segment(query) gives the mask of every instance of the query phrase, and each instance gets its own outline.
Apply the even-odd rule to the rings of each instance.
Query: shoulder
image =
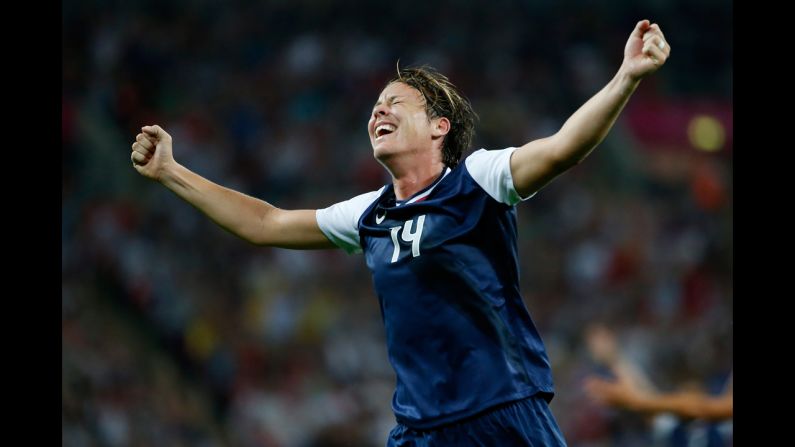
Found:
[[[319,220],[328,218],[336,220],[342,218],[349,222],[356,222],[361,215],[371,204],[375,202],[382,193],[386,187],[386,185],[377,190],[361,194],[344,201],[336,203],[326,208],[317,210]]]
[[[318,209],[316,213],[316,218],[319,228],[333,243],[349,252],[360,252],[358,229],[360,218],[371,205],[376,202],[386,187],[386,185],[378,190],[361,194],[347,200],[336,203],[326,208]]]
[[[531,197],[522,198],[515,189],[510,165],[510,158],[517,148],[512,146],[504,149],[494,150],[479,149],[470,155],[464,160],[464,164],[469,174],[480,187],[493,198],[499,202],[509,205],[514,205]]]

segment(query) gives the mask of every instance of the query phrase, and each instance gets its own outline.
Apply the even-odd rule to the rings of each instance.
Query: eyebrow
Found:
[[[387,97],[387,102],[392,102],[396,99],[400,97],[404,97],[401,95],[394,95]],[[381,99],[380,101],[379,99],[374,105],[374,107],[376,107],[382,103]]]

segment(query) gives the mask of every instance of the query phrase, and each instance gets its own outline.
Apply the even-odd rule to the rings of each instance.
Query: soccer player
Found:
[[[171,136],[159,126],[144,126],[132,146],[132,165],[141,174],[159,182],[232,233],[255,244],[296,249],[340,247],[349,252],[363,252],[380,303],[390,359],[398,377],[392,405],[398,424],[391,432],[387,446],[465,446],[566,445],[548,405],[554,393],[548,357],[519,292],[515,205],[531,196],[558,175],[580,162],[602,141],[642,78],[662,67],[671,51],[659,26],[644,19],[636,24],[625,47],[623,62],[614,78],[571,116],[556,134],[516,147],[499,150],[478,150],[461,162],[460,157],[469,146],[474,132],[474,114],[470,105],[445,76],[427,68],[400,69],[378,97],[367,126],[375,158],[390,172],[392,183],[321,210],[285,210],[210,182],[174,161]]]

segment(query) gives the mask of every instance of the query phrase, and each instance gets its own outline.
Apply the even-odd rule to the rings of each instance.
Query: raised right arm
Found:
[[[283,210],[261,200],[216,184],[189,170],[175,161],[172,154],[172,137],[159,126],[142,126],[142,133],[138,134],[133,144],[131,157],[134,167],[140,174],[159,182],[206,215],[218,225],[235,235],[254,244],[295,249],[336,248],[321,231],[317,223],[315,210]]]

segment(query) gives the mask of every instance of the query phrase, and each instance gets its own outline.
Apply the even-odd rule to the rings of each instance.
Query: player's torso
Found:
[[[426,189],[415,194],[420,200],[409,199],[402,203],[395,201],[392,185],[387,186],[378,199],[363,213],[359,223],[359,234],[368,267],[373,274],[376,290],[381,293],[397,280],[405,288],[405,280],[445,271],[476,271],[487,281],[478,281],[477,277],[471,278],[480,290],[498,295],[505,271],[516,273],[515,248],[516,244],[515,209],[495,201],[484,192],[468,174],[464,166],[459,166]]]
[[[546,356],[519,294],[515,209],[491,198],[471,177],[464,166],[459,166],[438,182],[424,200],[397,205],[390,185],[363,213],[359,221],[360,240],[379,300],[385,325],[389,356],[397,374],[398,381],[393,406],[399,419],[417,424],[456,418],[496,401],[517,398],[538,389],[549,390],[548,379],[538,380],[538,370],[547,371]]]

